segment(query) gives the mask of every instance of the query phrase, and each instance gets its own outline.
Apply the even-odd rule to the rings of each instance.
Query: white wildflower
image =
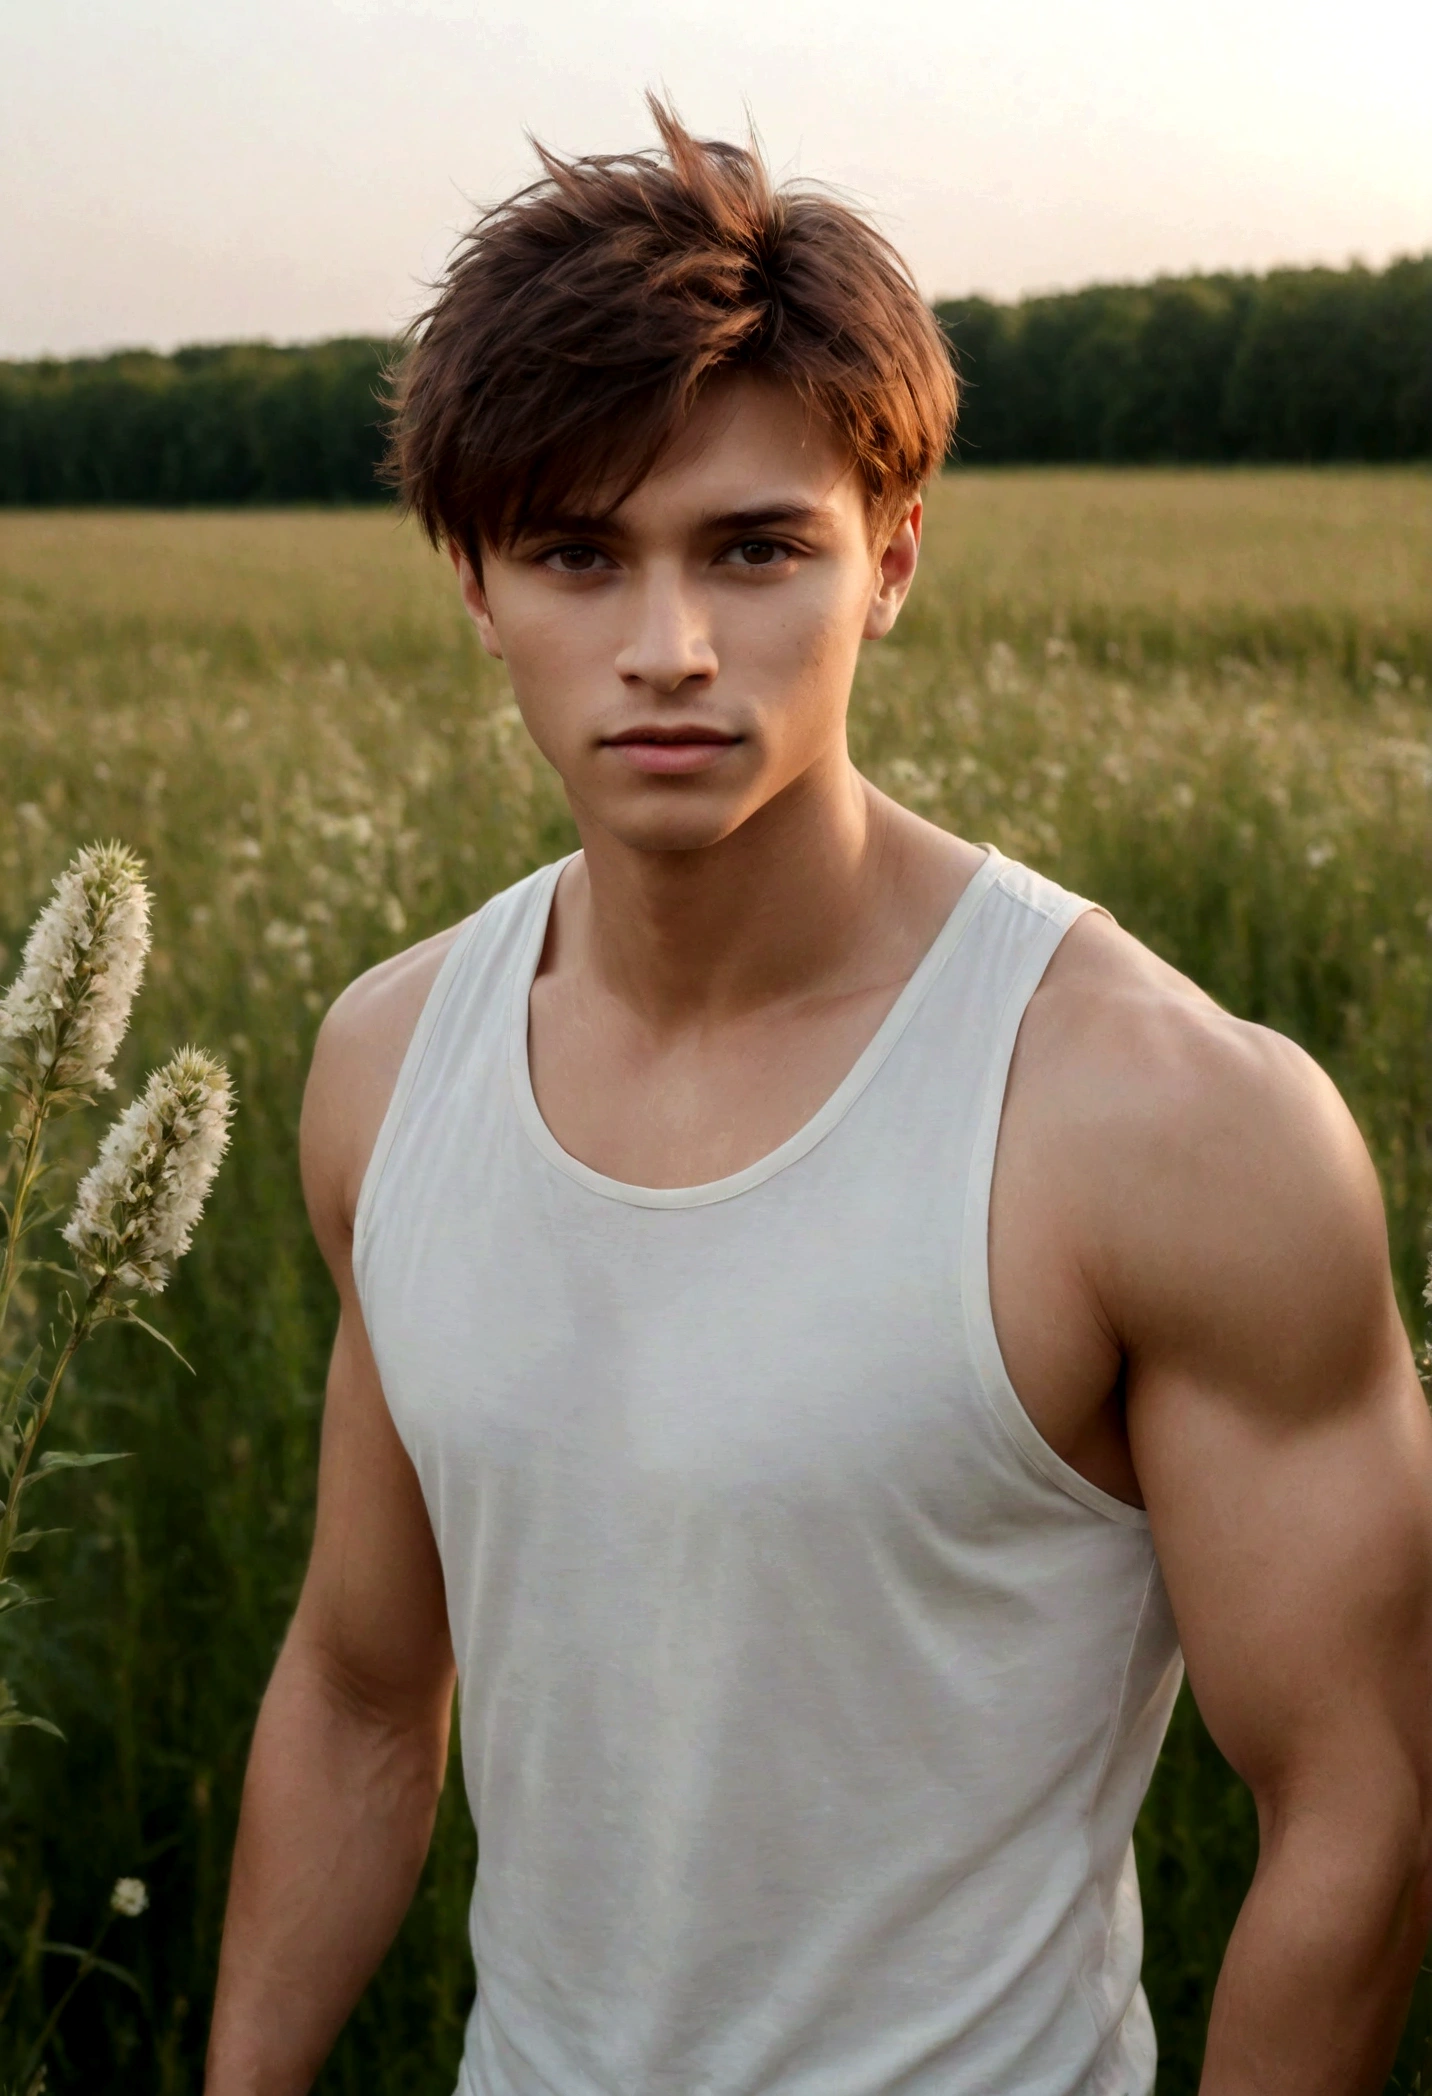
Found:
[[[152,1074],[144,1091],[115,1121],[102,1143],[96,1162],[79,1184],[74,1211],[63,1233],[91,1280],[109,1277],[119,1291],[162,1292],[175,1262],[187,1249],[227,1144],[234,1097],[226,1068],[197,1049],[185,1048]]]
[[[116,1883],[111,1894],[110,1905],[114,1912],[127,1918],[136,1918],[147,1910],[149,1897],[146,1885],[141,1879],[134,1877],[121,1877]]]
[[[141,861],[117,844],[84,847],[55,882],[53,897],[40,914],[27,940],[19,975],[0,1001],[0,1062],[9,1066],[20,1089],[34,1099],[37,1094],[81,1094],[113,1087],[108,1070],[125,1031],[149,947],[150,895],[141,876]]]

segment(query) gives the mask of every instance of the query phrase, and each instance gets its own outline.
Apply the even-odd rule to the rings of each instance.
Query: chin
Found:
[[[650,853],[699,851],[717,845],[736,832],[755,811],[745,800],[707,794],[686,796],[665,793],[648,798],[646,805],[589,806],[598,823],[627,848]]]

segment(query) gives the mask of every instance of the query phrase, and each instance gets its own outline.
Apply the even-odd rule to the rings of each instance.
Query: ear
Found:
[[[918,561],[924,505],[917,501],[892,533],[880,557],[875,586],[868,609],[862,637],[866,639],[881,639],[891,630],[913,580]]]
[[[476,628],[485,651],[495,659],[502,659],[502,650],[481,578],[468,556],[454,540],[448,540],[447,549],[455,570],[464,607]]]

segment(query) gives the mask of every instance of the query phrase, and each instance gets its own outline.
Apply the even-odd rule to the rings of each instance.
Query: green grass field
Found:
[[[115,833],[145,853],[157,893],[156,950],[123,1076],[190,1036],[229,1057],[242,1099],[234,1149],[193,1253],[156,1315],[196,1366],[193,1377],[123,1330],[91,1348],[57,1440],[127,1448],[133,1461],[63,1487],[72,1531],[33,1561],[55,1604],[29,1614],[3,1662],[24,1702],[56,1716],[69,1742],[11,1736],[0,1819],[0,1956],[24,1960],[17,2007],[31,2019],[66,1973],[36,1942],[87,1943],[116,1876],[145,1876],[154,1904],[106,1940],[142,1992],[96,1974],[64,2021],[51,2091],[197,2092],[230,1842],[249,1728],[303,1569],[331,1301],[298,1202],[293,1136],[307,1052],[323,1006],[356,970],[459,915],[574,840],[561,798],[459,614],[446,567],[383,512],[0,515],[0,980],[47,885],[78,843]],[[923,577],[894,639],[869,652],[857,690],[852,739],[870,775],[913,806],[1088,893],[1232,1009],[1292,1034],[1326,1065],[1351,1103],[1383,1174],[1398,1291],[1416,1337],[1432,1186],[1432,476],[1415,472],[961,473],[934,490]],[[1252,1807],[1183,1705],[1140,1829],[1151,1993],[1162,2040],[1161,2096],[1193,2096],[1204,2015],[1224,1938],[1253,1861]],[[462,1926],[475,1845],[460,1798],[450,1786],[425,1882],[403,1935],[319,2085],[327,2096],[449,2096],[470,1983]],[[1432,1992],[1422,1983],[1394,2086],[1432,2089]]]

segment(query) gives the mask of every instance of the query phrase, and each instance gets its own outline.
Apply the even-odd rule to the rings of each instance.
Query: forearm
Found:
[[[303,2096],[406,1913],[426,1855],[445,1766],[449,1701],[396,1721],[346,1692],[302,1641],[291,1634],[263,1702],[247,1772],[227,1910],[205,2084],[206,2096]]]
[[[1230,1941],[1214,2002],[1199,2096],[1378,2096],[1385,2083],[1430,1925],[1423,1830],[1387,1815],[1377,1822],[1352,1823],[1346,1815],[1308,1813],[1290,1821],[1264,1847],[1258,1870]]]

